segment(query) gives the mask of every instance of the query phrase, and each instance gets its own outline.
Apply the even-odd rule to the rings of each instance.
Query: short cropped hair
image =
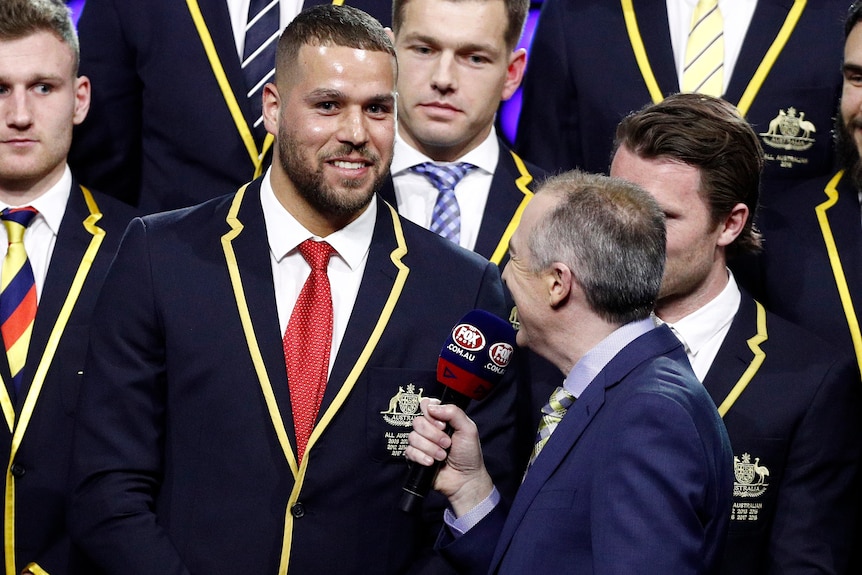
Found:
[[[5,40],[19,39],[41,31],[51,32],[72,49],[74,60],[74,73],[77,74],[80,57],[80,51],[78,39],[69,8],[60,0],[1,0],[0,5],[0,39]]]
[[[529,11],[530,4],[530,0],[446,0],[452,2],[476,2],[501,1],[505,4],[507,16],[507,25],[504,35],[504,40],[507,46],[510,50],[514,50],[522,34],[527,15]],[[397,36],[399,30],[403,23],[403,18],[404,8],[409,0],[393,0],[392,7],[392,29]]]
[[[560,200],[533,229],[527,243],[535,273],[546,269],[556,262],[562,262],[571,269],[575,280],[584,292],[591,309],[607,321],[620,325],[648,317],[655,305],[663,277],[666,245],[665,219],[662,210],[652,196],[635,184],[616,178],[576,171],[571,171],[546,179],[537,193],[554,195]]]
[[[276,82],[296,64],[300,50],[304,45],[319,46],[339,46],[365,50],[383,52],[395,57],[395,47],[380,22],[365,12],[351,6],[326,4],[312,7],[301,12],[284,30],[278,44],[276,60]]]
[[[743,203],[749,208],[749,217],[738,237],[727,248],[728,257],[761,251],[762,237],[753,224],[759,196],[760,176],[764,161],[762,148],[754,131],[733,105],[723,100],[700,94],[686,93],[671,95],[660,103],[650,105],[624,118],[617,128],[614,154],[622,145],[639,157],[650,159],[662,158],[676,161],[698,168],[700,175],[700,194],[708,201],[713,222],[717,224],[729,215],[736,204]]]

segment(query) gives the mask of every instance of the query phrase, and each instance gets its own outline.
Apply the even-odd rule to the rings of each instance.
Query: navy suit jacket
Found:
[[[787,190],[778,198],[764,201],[758,211],[757,224],[764,237],[764,250],[753,262],[734,272],[742,275],[741,283],[747,285],[770,310],[803,327],[836,346],[843,352],[855,356],[862,366],[862,340],[857,315],[862,306],[862,233],[858,192],[849,175],[842,171],[827,177],[800,184]]]
[[[741,305],[703,383],[723,415],[733,449],[735,484],[729,535],[721,572],[728,575],[798,574],[807,573],[845,573],[855,518],[853,502],[858,499],[856,480],[862,446],[862,407],[858,371],[853,361],[813,335],[769,312],[743,291]]]
[[[258,181],[237,194],[188,209],[133,221],[105,284],[83,389],[74,458],[71,528],[82,549],[108,573],[168,574],[305,573],[399,574],[416,567],[423,550],[430,551],[442,518],[442,501],[428,497],[424,514],[408,515],[397,509],[406,468],[403,452],[417,405],[391,407],[399,392],[440,397],[435,372],[441,346],[462,315],[475,307],[503,313],[503,295],[498,269],[485,260],[399,218],[394,209],[378,199],[376,224],[361,285],[303,461],[297,467],[291,406]],[[500,385],[490,397],[471,410],[487,431],[482,440],[492,451],[494,472],[513,492],[517,481],[511,449],[515,387]]]
[[[465,572],[511,574],[564,572],[609,573],[715,573],[728,525],[732,483],[730,446],[725,429],[710,398],[692,373],[683,349],[668,328],[662,327],[645,334],[624,348],[598,375],[569,410],[530,469],[510,508],[502,504],[459,539],[452,540],[445,530],[440,538],[441,551]]]
[[[253,137],[251,126],[255,119],[249,102],[225,0],[149,0],[142,2],[123,0],[88,0],[78,23],[81,48],[80,72],[92,80],[92,104],[87,118],[76,130],[69,161],[82,182],[140,207],[144,214],[187,206],[232,192],[261,173],[271,160],[272,137]],[[388,25],[391,18],[390,0],[361,0],[355,4]],[[324,0],[308,0],[306,6],[328,2]]]
[[[74,181],[58,234],[40,299],[30,343],[21,390],[17,395],[7,387],[11,381],[8,361],[0,358],[0,399],[5,423],[0,428],[2,465],[5,470],[3,527],[5,567],[4,573],[19,573],[32,562],[50,573],[68,573],[70,548],[66,522],[65,498],[75,411],[90,330],[91,318],[98,293],[126,226],[134,215],[132,208],[101,194],[84,190]]]
[[[594,0],[545,0],[535,34],[523,88],[523,103],[515,148],[523,157],[549,170],[567,170],[576,167],[595,172],[607,172],[617,123],[626,115],[679,90],[664,0],[622,0],[631,4],[628,27],[620,1]],[[843,23],[848,3],[842,0],[825,0],[805,3],[798,0],[759,0],[724,98],[738,106],[760,137],[767,159],[764,175],[764,193],[785,187],[787,180],[822,175],[834,167],[830,131],[842,84]],[[805,134],[799,123],[802,114],[815,130]],[[778,57],[768,57],[772,48]]]
[[[533,195],[538,185],[547,174],[541,168],[525,162],[506,145],[503,141],[499,140],[500,156],[493,176],[474,251],[502,268],[508,260],[508,243],[520,220],[521,214]],[[381,196],[393,206],[397,206],[396,196],[391,176],[385,180],[380,192]]]

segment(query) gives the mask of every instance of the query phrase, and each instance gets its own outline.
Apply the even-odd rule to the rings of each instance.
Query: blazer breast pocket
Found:
[[[436,372],[429,370],[419,370],[388,368],[370,368],[367,373],[367,421],[366,443],[368,452],[372,460],[380,462],[392,461],[403,464],[408,435],[412,430],[412,419],[420,414],[420,400],[426,397],[440,397],[441,386],[436,380]]]

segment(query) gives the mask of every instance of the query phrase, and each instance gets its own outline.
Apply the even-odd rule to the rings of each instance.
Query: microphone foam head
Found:
[[[484,310],[472,310],[466,314],[452,330],[441,351],[437,371],[438,381],[472,399],[481,400],[490,392],[492,388],[504,375],[514,352],[515,333],[510,324],[504,320]]]

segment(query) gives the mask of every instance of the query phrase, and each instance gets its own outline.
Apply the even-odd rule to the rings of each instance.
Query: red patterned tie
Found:
[[[24,232],[38,213],[34,207],[4,209],[0,215],[8,237],[8,247],[0,275],[0,328],[5,346],[15,393],[19,392],[31,334],[37,307],[37,296],[33,273],[23,243]]]
[[[289,321],[283,340],[296,437],[298,461],[302,460],[308,440],[313,428],[326,386],[332,337],[333,321],[332,299],[327,269],[330,256],[336,252],[328,243],[308,240],[299,245],[299,250],[312,269],[300,293]]]

